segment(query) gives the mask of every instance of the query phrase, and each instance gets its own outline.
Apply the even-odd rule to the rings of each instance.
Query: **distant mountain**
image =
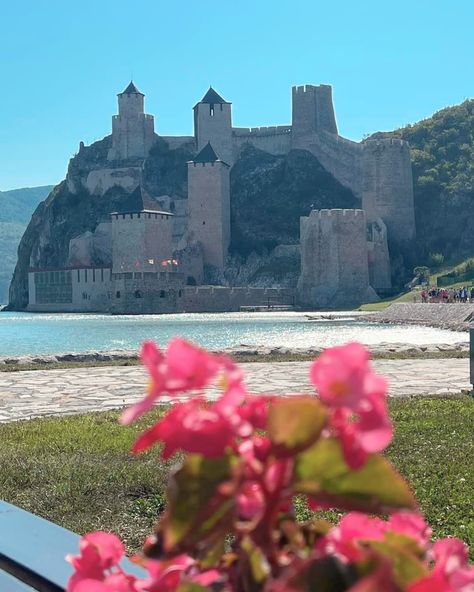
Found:
[[[410,143],[413,170],[416,222],[418,240],[417,259],[416,264],[432,264],[435,255],[442,255],[446,262],[454,262],[465,257],[474,255],[474,99],[469,99],[458,105],[442,109],[430,117],[417,123],[394,131],[374,134],[371,138],[401,137]]]
[[[40,186],[42,187],[24,188],[0,192],[0,303],[6,303],[8,299],[8,288],[16,262],[18,245],[25,230],[37,205],[47,197],[54,186]]]

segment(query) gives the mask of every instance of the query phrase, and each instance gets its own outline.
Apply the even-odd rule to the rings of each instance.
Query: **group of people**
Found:
[[[470,302],[474,302],[474,286],[470,288],[470,289],[464,286],[460,288],[431,288],[423,289],[421,293],[421,301],[424,303],[453,303],[459,302],[463,303]]]

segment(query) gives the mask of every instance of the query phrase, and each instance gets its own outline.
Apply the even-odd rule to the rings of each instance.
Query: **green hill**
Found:
[[[416,264],[431,265],[436,254],[441,255],[446,263],[454,263],[468,256],[474,255],[474,99],[469,99],[458,105],[443,109],[432,116],[415,124],[390,132],[378,133],[371,137],[401,137],[410,143],[412,157],[417,231],[418,243]]]
[[[8,301],[8,286],[17,260],[17,248],[20,240],[33,213],[40,201],[44,200],[53,186],[41,186],[43,187],[26,188],[0,192],[0,304]]]

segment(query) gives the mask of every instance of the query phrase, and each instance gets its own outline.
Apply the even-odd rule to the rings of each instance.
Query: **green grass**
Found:
[[[118,411],[57,418],[50,418],[0,425],[0,497],[79,533],[95,529],[104,529],[116,532],[124,539],[130,550],[137,550],[146,534],[150,531],[157,515],[164,507],[164,488],[171,465],[158,460],[156,451],[135,457],[128,453],[137,434],[152,418],[139,422],[136,426],[122,427],[117,424]],[[397,467],[411,482],[422,509],[427,515],[437,537],[449,535],[460,536],[474,548],[474,507],[471,500],[474,487],[474,400],[466,395],[452,398],[422,398],[391,400],[390,407],[397,431],[387,454]],[[301,506],[299,515],[304,516],[304,510]]]
[[[410,292],[405,292],[394,297],[388,299],[380,300],[379,302],[364,304],[360,306],[358,310],[366,312],[374,312],[378,311],[383,310],[389,306],[394,303],[413,302],[413,292],[409,291]]]

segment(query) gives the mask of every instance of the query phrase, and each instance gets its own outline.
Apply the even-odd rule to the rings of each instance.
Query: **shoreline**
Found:
[[[112,350],[107,351],[69,352],[55,355],[51,354],[22,356],[12,356],[0,357],[0,372],[33,370],[40,369],[54,369],[72,367],[117,366],[127,366],[140,364],[138,352],[130,350]],[[404,359],[463,358],[469,356],[469,344],[468,339],[452,344],[432,344],[416,345],[405,343],[381,343],[367,346],[371,354],[372,359]],[[227,354],[239,362],[253,362],[257,363],[276,362],[309,361],[317,357],[325,348],[313,347],[304,349],[300,348],[273,347],[243,345],[214,352]]]
[[[453,331],[461,333],[467,333],[468,340],[470,338],[468,333],[470,326],[474,321],[474,303],[393,303],[385,309],[377,312],[369,313],[364,317],[364,320],[383,324],[398,325],[422,326]]]

